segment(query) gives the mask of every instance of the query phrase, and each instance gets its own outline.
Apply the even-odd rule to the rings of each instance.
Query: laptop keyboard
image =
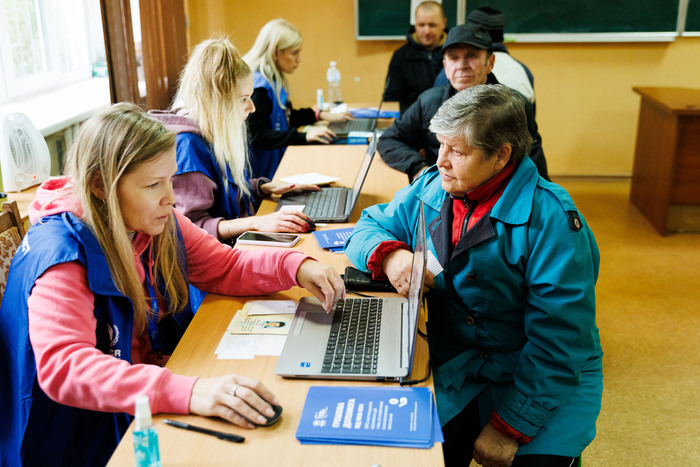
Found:
[[[333,122],[329,124],[329,128],[337,134],[347,134],[353,131],[372,131],[374,119],[366,118],[361,118],[357,119],[349,120],[337,122]]]
[[[313,219],[322,218],[335,217],[338,210],[338,201],[344,188],[325,188],[320,191],[311,192],[304,209],[304,212]]]
[[[377,368],[382,305],[382,300],[377,298],[364,298],[362,299],[348,299],[339,301],[336,307],[322,368],[322,373],[377,374]]]

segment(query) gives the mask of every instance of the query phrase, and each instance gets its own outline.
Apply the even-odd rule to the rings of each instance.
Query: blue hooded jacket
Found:
[[[346,245],[346,254],[356,267],[366,270],[369,258],[380,243],[392,240],[403,241],[412,248],[419,204],[423,201],[428,232],[428,255],[438,263],[434,287],[428,293],[428,333],[438,412],[443,425],[464,409],[470,401],[476,399],[482,426],[486,424],[493,410],[509,425],[534,440],[520,446],[518,454],[546,454],[577,457],[595,436],[595,422],[600,410],[602,393],[602,351],[595,319],[595,284],[598,275],[600,256],[593,234],[564,189],[539,177],[534,163],[527,157],[518,166],[500,198],[489,213],[463,235],[455,249],[451,252],[451,200],[443,189],[440,175],[435,165],[399,192],[391,202],[366,209]]]

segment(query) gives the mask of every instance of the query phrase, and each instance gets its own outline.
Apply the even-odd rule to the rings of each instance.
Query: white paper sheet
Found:
[[[287,314],[285,313],[293,314],[296,309],[296,302],[293,300],[251,300],[246,303],[247,312],[248,316],[258,315],[279,314]]]
[[[282,178],[280,179],[286,183],[295,184],[306,184],[319,185],[328,184],[332,182],[340,180],[340,177],[334,177],[321,174],[314,172],[309,173],[298,174]]]

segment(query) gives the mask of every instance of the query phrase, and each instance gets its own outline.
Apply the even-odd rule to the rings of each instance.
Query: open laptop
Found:
[[[376,149],[377,136],[374,132],[369,143],[362,163],[358,172],[352,188],[342,187],[324,187],[320,191],[300,193],[287,193],[281,197],[277,204],[275,211],[290,209],[302,211],[306,214],[315,222],[343,223],[348,221],[350,217],[358,199],[367,174],[370,168]]]
[[[415,243],[408,298],[394,297],[389,298],[367,297],[341,300],[333,311],[326,315],[318,299],[304,296],[300,301],[276,367],[276,374],[287,377],[326,379],[375,380],[402,381],[410,377],[413,360],[426,264],[426,234],[423,207],[421,202],[415,237]],[[365,318],[360,316],[364,307],[368,311],[367,330],[358,330],[353,338],[354,327],[359,327]],[[344,324],[340,319],[344,308],[353,308],[349,324]],[[365,350],[361,355],[356,354],[358,350]]]
[[[376,116],[374,117],[355,118],[351,120],[329,122],[328,128],[335,133],[337,138],[340,139],[347,138],[350,132],[356,131],[365,132],[374,132],[381,109],[383,102],[383,94],[377,109]]]

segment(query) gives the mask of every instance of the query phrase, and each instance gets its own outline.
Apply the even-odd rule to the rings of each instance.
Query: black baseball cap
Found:
[[[472,23],[466,23],[449,29],[448,35],[443,46],[442,45],[441,52],[443,53],[451,46],[459,44],[471,45],[480,49],[492,50],[493,44],[488,31],[483,26]]]

